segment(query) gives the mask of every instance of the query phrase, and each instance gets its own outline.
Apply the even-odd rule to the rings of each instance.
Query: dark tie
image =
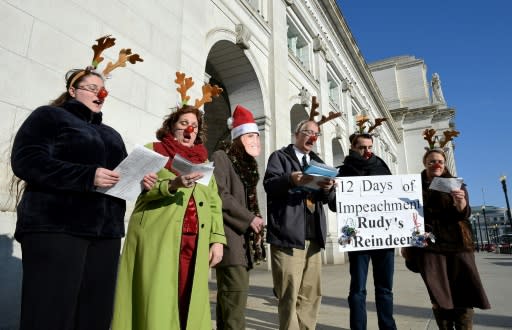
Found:
[[[308,166],[307,157],[305,153],[302,158],[302,169],[305,170]]]
[[[306,198],[306,205],[310,212],[313,213],[314,213],[315,209],[315,205],[313,197],[311,193],[308,193],[307,197]],[[302,169],[304,172],[308,166],[307,157],[305,153],[302,158]]]

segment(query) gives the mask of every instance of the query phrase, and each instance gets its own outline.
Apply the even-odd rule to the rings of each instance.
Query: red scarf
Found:
[[[168,133],[161,142],[154,142],[153,147],[154,151],[170,158],[164,168],[166,168],[177,175],[180,175],[172,169],[172,162],[176,154],[178,154],[184,158],[196,164],[204,163],[208,158],[207,151],[203,144],[195,144],[191,147],[185,146],[178,142],[172,133]]]

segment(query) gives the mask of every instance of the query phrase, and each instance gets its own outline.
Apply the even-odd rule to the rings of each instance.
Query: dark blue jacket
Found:
[[[291,180],[291,172],[302,171],[301,166],[297,158],[292,143],[288,146],[274,152],[270,155],[265,173],[263,185],[267,194],[267,243],[282,247],[305,249],[305,245],[306,227],[305,229],[306,217],[306,208],[305,201],[307,194],[304,190],[300,190],[295,187]],[[318,243],[324,249],[326,238],[326,218],[323,205],[327,203],[329,194],[336,194],[333,188],[328,193],[321,190],[317,191],[314,196],[315,202],[315,216],[320,225],[320,231],[321,237]],[[324,162],[313,152],[309,152],[311,159],[321,163]]]
[[[14,174],[27,183],[17,210],[17,223],[15,237],[19,241],[23,234],[29,232],[42,232],[65,233],[81,236],[118,238],[124,236],[124,217],[126,206],[124,200],[95,192],[94,181],[96,169],[102,167],[112,170],[126,157],[127,153],[121,136],[112,128],[102,123],[102,114],[93,112],[80,102],[72,100],[58,107],[50,106],[42,106],[33,111],[21,126],[15,137],[11,157],[11,163]]]

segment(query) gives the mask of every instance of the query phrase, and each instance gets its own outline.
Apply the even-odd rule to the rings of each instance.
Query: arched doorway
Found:
[[[291,143],[294,143],[295,140],[294,137],[297,126],[301,121],[306,120],[309,118],[309,113],[305,105],[300,104],[296,104],[292,106],[290,113],[290,119],[291,139]],[[317,144],[315,144],[313,148],[313,152],[317,152]]]
[[[224,141],[231,141],[230,132],[227,126],[227,121],[236,105],[241,104],[245,107],[251,110],[258,124],[262,124],[257,120],[264,117],[264,109],[263,98],[260,84],[253,66],[242,49],[230,41],[222,40],[214,44],[209,53],[207,59],[205,71],[210,78],[210,83],[219,84],[224,90],[223,95],[211,103],[205,109],[205,120],[208,127],[208,138],[206,144],[209,154],[213,153],[220,145]],[[258,159],[259,164],[264,164],[264,159]],[[260,125],[260,135],[264,138],[262,134]],[[263,149],[262,155],[266,154]]]
[[[341,145],[341,140],[338,138],[333,138],[331,143],[333,158],[333,166],[337,167],[341,165],[343,163],[345,156],[343,149]]]

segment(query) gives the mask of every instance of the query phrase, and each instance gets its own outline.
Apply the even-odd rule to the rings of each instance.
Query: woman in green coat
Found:
[[[207,159],[207,152],[202,142],[204,138],[202,113],[195,107],[184,105],[169,116],[157,132],[158,141],[147,146],[171,159],[158,174],[158,181],[152,189],[140,195],[130,220],[120,264],[114,310],[112,330],[141,330],[212,329],[208,285],[209,266],[213,266],[222,260],[223,246],[226,242],[223,226],[221,201],[219,197],[215,180],[213,175],[208,186],[194,182],[203,176],[199,173],[179,174],[172,167],[174,156],[178,154],[193,163],[204,163]]]

